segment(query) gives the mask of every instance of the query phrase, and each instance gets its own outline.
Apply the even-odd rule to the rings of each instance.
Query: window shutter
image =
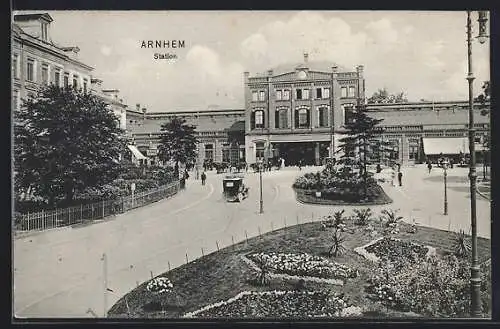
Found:
[[[255,129],[255,111],[251,113],[251,128],[252,130]]]
[[[278,110],[276,110],[275,113],[275,128],[280,128],[279,115],[280,111]]]
[[[311,121],[310,119],[311,112],[310,110],[306,110],[307,116],[306,126],[308,127],[312,126],[310,125]]]
[[[294,111],[295,117],[295,128],[298,128],[299,126],[299,112],[297,109]]]

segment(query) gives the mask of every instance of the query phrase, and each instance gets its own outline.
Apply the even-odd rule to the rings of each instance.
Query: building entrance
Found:
[[[275,157],[280,157],[284,159],[286,166],[297,166],[302,159],[302,165],[321,165],[323,158],[327,157],[328,153],[327,147],[329,143],[317,142],[290,142],[288,143],[278,143],[274,144],[274,153]]]

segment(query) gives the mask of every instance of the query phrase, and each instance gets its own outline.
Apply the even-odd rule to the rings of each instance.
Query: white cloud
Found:
[[[366,29],[371,37],[374,38],[375,43],[384,45],[387,44],[392,44],[398,42],[398,32],[393,26],[390,20],[384,18],[379,20],[370,22],[366,25]]]
[[[105,46],[102,46],[100,50],[101,52],[104,56],[108,56],[111,55],[112,51],[113,50],[109,47],[104,45]]]

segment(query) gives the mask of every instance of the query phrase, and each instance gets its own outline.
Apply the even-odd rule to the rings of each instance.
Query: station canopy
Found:
[[[423,138],[423,147],[425,155],[431,155],[448,154],[446,155],[454,154],[458,154],[462,153],[465,154],[469,154],[469,145],[468,138],[464,137],[458,138]],[[478,149],[478,145],[476,145],[476,150],[479,151],[483,148]]]

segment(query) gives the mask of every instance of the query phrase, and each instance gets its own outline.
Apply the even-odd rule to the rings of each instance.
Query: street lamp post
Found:
[[[447,191],[447,164],[445,163],[443,164],[444,178],[444,215],[448,215],[448,208]]]
[[[260,189],[260,209],[259,213],[261,214],[264,212],[263,207],[263,195],[262,180],[262,176],[263,162],[261,161],[259,165],[259,169]]]
[[[472,32],[471,11],[467,11],[467,30],[468,62],[468,72],[467,79],[469,88],[468,92],[469,110],[469,124],[468,129],[470,161],[469,166],[470,191],[471,207],[471,242],[472,248],[471,277],[470,281],[471,285],[471,317],[479,317],[481,313],[480,291],[481,281],[477,250],[477,229],[476,206],[476,183],[477,177],[476,168],[475,145],[475,137],[473,103],[473,85],[474,77],[472,69]],[[484,11],[479,11],[479,34],[478,39],[480,43],[484,43],[487,37],[486,32],[487,13]]]

